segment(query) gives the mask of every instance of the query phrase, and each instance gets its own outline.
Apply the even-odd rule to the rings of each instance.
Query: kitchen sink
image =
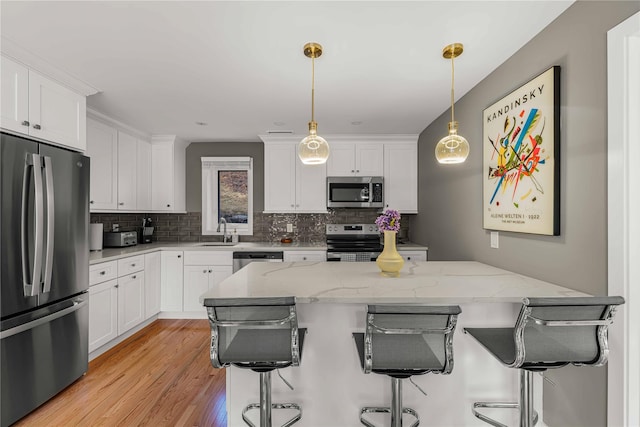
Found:
[[[207,242],[199,245],[200,246],[234,246],[238,244],[237,242]]]

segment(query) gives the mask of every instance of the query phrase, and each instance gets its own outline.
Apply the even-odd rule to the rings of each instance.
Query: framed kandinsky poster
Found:
[[[483,113],[483,229],[550,235],[560,235],[559,199],[560,105],[559,87],[560,67],[555,65],[485,109]]]

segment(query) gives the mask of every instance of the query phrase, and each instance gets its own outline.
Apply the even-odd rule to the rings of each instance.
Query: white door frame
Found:
[[[610,354],[608,369],[608,426],[640,426],[640,186],[640,85],[640,11],[609,31],[607,35],[608,72],[608,295],[622,295],[627,303],[619,309],[609,334]]]

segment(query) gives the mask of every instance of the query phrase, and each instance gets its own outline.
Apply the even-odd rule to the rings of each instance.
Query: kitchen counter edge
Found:
[[[325,243],[296,243],[288,244],[264,242],[241,242],[236,244],[207,246],[207,242],[156,242],[148,244],[140,244],[133,246],[122,248],[106,248],[100,251],[90,251],[90,265],[111,261],[132,256],[141,255],[158,251],[180,250],[219,251],[263,251],[315,251],[326,251],[327,247]],[[428,250],[427,246],[420,245],[412,243],[405,243],[397,246],[398,251]]]

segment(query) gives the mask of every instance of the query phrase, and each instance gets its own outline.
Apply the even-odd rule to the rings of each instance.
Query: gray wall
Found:
[[[607,119],[606,32],[640,9],[640,2],[589,2],[575,3],[538,35],[455,104],[456,119],[460,124],[459,133],[467,138],[472,151],[466,162],[460,165],[439,165],[434,157],[435,143],[445,135],[450,112],[446,112],[423,131],[419,139],[419,214],[410,224],[412,240],[429,246],[429,260],[476,260],[596,295],[607,294],[607,205],[606,182],[607,146]],[[556,237],[500,232],[500,249],[490,249],[490,232],[482,229],[482,112],[489,105],[552,65],[561,65],[561,235]],[[545,383],[545,420],[549,426],[606,426],[606,368],[567,368],[549,372],[549,376],[558,386],[553,387]],[[456,63],[456,71],[472,65],[463,63],[464,54]]]
[[[248,156],[253,158],[253,189],[254,193],[253,208],[254,212],[262,212],[264,209],[264,144],[261,142],[205,142],[201,143],[192,143],[187,147],[186,154],[186,208],[187,212],[201,212],[201,157],[212,156],[225,157]]]

